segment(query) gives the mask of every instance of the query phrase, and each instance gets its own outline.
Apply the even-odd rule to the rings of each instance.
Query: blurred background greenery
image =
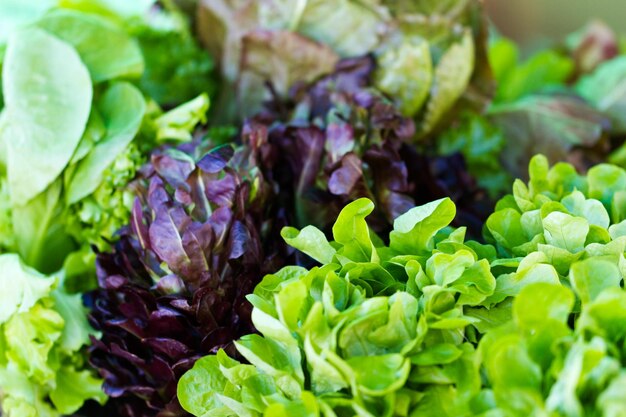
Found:
[[[514,39],[527,47],[537,46],[551,40],[560,40],[567,34],[578,29],[594,18],[602,20],[611,26],[614,30],[622,35],[626,34],[626,0],[484,0],[492,19],[501,33],[506,36]]]

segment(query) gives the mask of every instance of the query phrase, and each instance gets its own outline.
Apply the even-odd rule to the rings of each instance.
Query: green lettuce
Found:
[[[132,81],[142,87],[146,66],[141,47],[115,16],[107,13],[96,14],[69,8],[56,8],[45,13],[29,26],[14,30],[8,38],[2,77],[5,105],[0,124],[0,142],[6,149],[6,173],[0,171],[1,196],[0,227],[6,232],[0,242],[0,251],[19,253],[27,264],[45,273],[51,273],[60,269],[69,255],[76,251],[85,257],[91,244],[103,250],[109,246],[116,230],[128,221],[133,198],[127,186],[147,159],[150,150],[161,143],[191,141],[192,131],[198,123],[205,122],[209,103],[208,95],[204,92],[197,97],[165,113],[153,99],[147,97]],[[178,98],[167,102],[176,103]],[[71,7],[80,8],[78,3]]]
[[[588,285],[573,286],[574,291],[560,284],[536,283],[525,287],[513,301],[513,320],[505,326],[492,330],[481,340],[478,351],[487,378],[485,387],[475,406],[481,415],[586,416],[618,416],[623,414],[626,404],[620,390],[625,380],[626,368],[623,364],[626,315],[626,292],[621,288],[618,280],[612,279],[617,272],[611,263],[595,259],[580,262],[580,280]],[[582,301],[580,314],[572,316],[576,297]]]
[[[0,299],[0,397],[3,413],[8,417],[55,417],[73,413],[80,408],[85,401],[91,399],[104,403],[106,397],[101,391],[101,380],[95,376],[80,353],[89,342],[89,337],[94,334],[87,321],[80,295],[69,295],[60,285],[59,277],[44,276],[24,265],[16,254],[0,254],[0,284],[3,289]]]
[[[566,282],[577,290],[591,284],[587,280],[594,277],[587,271],[598,270],[597,279],[618,284],[622,282],[626,272],[626,260],[624,256],[626,249],[626,170],[610,164],[600,164],[590,169],[586,175],[579,175],[571,164],[559,163],[550,168],[546,158],[539,154],[531,160],[529,171],[530,179],[527,184],[518,179],[514,182],[512,194],[506,196],[498,202],[495,212],[487,219],[484,230],[485,239],[494,244],[500,257],[497,287],[489,301],[497,303],[517,294],[526,286],[539,281],[555,284]]]
[[[481,383],[476,352],[470,341],[476,333],[468,330],[480,320],[465,314],[466,309],[480,309],[497,284],[489,269],[489,261],[495,254],[492,247],[464,241],[464,229],[454,230],[448,227],[456,213],[454,204],[446,198],[413,209],[396,219],[388,247],[369,228],[364,218],[374,210],[372,201],[361,199],[345,206],[333,228],[334,242],[328,242],[321,231],[311,226],[300,230],[285,228],[282,235],[288,243],[322,264],[310,270],[292,266],[265,277],[249,298],[254,307],[252,317],[259,334],[248,335],[234,343],[238,351],[250,364],[244,364],[231,358],[223,351],[200,360],[179,381],[178,394],[182,406],[193,415],[252,416],[334,416],[338,415],[389,416],[429,415],[448,416],[472,415],[471,399],[479,393]]]

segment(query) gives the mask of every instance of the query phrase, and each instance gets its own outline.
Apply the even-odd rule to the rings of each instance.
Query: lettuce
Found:
[[[279,235],[283,223],[274,188],[256,166],[260,148],[226,145],[214,147],[208,139],[153,151],[150,163],[142,169],[141,174],[129,187],[134,203],[130,221],[118,233],[119,239],[112,250],[100,252],[96,259],[99,288],[87,295],[91,324],[102,332],[89,349],[91,365],[105,378],[104,391],[112,397],[108,404],[116,415],[132,417],[164,415],[185,416],[176,396],[176,385],[181,375],[192,366],[199,357],[222,348],[233,350],[232,340],[254,331],[250,316],[251,307],[245,298],[265,274],[293,261]]]
[[[480,3],[475,1],[447,2],[440,6],[418,2],[402,2],[382,0],[357,1],[353,0],[329,1],[278,2],[271,0],[236,2],[221,0],[202,0],[198,14],[198,32],[204,44],[220,61],[220,71],[225,81],[234,85],[236,106],[243,113],[230,115],[241,119],[257,112],[264,101],[275,95],[285,97],[297,81],[309,82],[331,71],[338,59],[374,54],[377,64],[375,84],[378,89],[390,95],[405,117],[415,117],[418,122],[417,138],[426,138],[452,116],[457,105],[468,108],[482,107],[491,95],[492,83],[486,60],[480,60],[485,51],[486,28]],[[226,103],[234,98],[225,96]]]
[[[498,202],[496,210],[487,220],[484,231],[486,239],[495,245],[501,258],[511,258],[511,262],[502,268],[497,287],[490,301],[496,303],[519,293],[522,288],[538,281],[552,283],[567,282],[577,290],[590,284],[587,280],[594,277],[587,272],[595,268],[604,273],[597,275],[607,282],[620,283],[624,278],[626,262],[624,255],[626,244],[624,206],[626,191],[626,171],[614,165],[601,164],[590,169],[586,176],[579,175],[570,164],[559,163],[550,168],[545,157],[540,155],[533,158],[529,168],[530,180],[528,185],[517,179],[513,186],[513,194],[508,195]]]
[[[0,224],[7,231],[0,244],[0,252],[18,252],[27,264],[45,273],[51,273],[60,269],[69,255],[80,249],[84,254],[90,245],[106,249],[116,230],[127,222],[132,200],[126,186],[146,160],[148,151],[164,141],[191,141],[191,132],[197,123],[204,120],[209,98],[204,94],[166,114],[131,82],[142,76],[146,67],[142,51],[135,40],[113,15],[89,13],[68,8],[56,8],[46,12],[27,27],[15,29],[9,34],[2,78],[5,106],[0,127],[0,141],[6,149],[6,175],[2,169],[2,212]]]
[[[536,283],[525,287],[513,301],[513,322],[487,333],[480,343],[478,351],[486,371],[487,383],[480,398],[492,400],[477,402],[477,408],[487,415],[555,415],[572,416],[595,415],[614,416],[623,412],[625,405],[623,396],[617,396],[618,388],[624,381],[626,370],[623,364],[626,309],[626,294],[617,280],[611,279],[618,272],[611,269],[612,263],[592,258],[577,265],[586,264],[580,276],[591,285],[582,287],[574,287],[574,291],[558,284]],[[583,301],[580,314],[571,317],[576,297]],[[599,275],[608,279],[598,279]]]
[[[390,231],[395,218],[416,205],[449,195],[458,205],[459,215],[457,222],[467,226],[471,235],[479,236],[482,224],[492,209],[491,203],[470,174],[459,151],[467,151],[466,147],[451,147],[444,156],[433,155],[411,143],[416,132],[415,122],[403,115],[393,103],[374,87],[375,62],[371,57],[341,59],[332,72],[312,83],[300,86],[292,91],[287,99],[276,98],[266,103],[263,110],[244,124],[242,137],[245,144],[253,146],[262,139],[264,149],[258,162],[266,177],[275,180],[290,225],[301,227],[313,225],[328,233],[341,209],[350,202],[362,197],[370,198],[375,202],[376,210],[370,217],[370,224],[376,232],[385,234]],[[470,168],[478,168],[479,164],[472,164]]]
[[[44,276],[23,265],[18,256],[13,254],[0,255],[0,283],[3,289],[0,311],[0,396],[3,411],[7,417],[55,417],[76,412],[86,400],[93,399],[103,403],[107,399],[100,388],[102,381],[96,377],[79,353],[89,341],[89,337],[95,334],[89,325],[84,314],[80,295],[68,295],[59,284],[59,278]]]
[[[454,204],[448,199],[439,200],[410,210],[396,219],[388,247],[369,228],[365,219],[374,209],[373,203],[364,198],[347,205],[339,215],[333,229],[334,242],[328,242],[321,231],[311,226],[302,229],[284,228],[282,234],[289,244],[306,253],[323,265],[309,270],[292,266],[265,277],[248,298],[254,307],[251,318],[260,334],[246,335],[234,344],[249,364],[234,360],[223,351],[200,360],[179,380],[178,393],[182,406],[193,415],[332,416],[342,414],[370,416],[447,415],[452,416],[471,415],[471,398],[479,393],[481,383],[475,348],[468,341],[475,332],[476,319],[465,315],[465,308],[480,308],[495,288],[496,281],[489,268],[489,260],[495,253],[492,247],[464,241],[464,229],[453,230],[447,227],[456,214]]]

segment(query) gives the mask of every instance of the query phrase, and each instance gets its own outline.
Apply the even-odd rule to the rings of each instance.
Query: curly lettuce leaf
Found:
[[[57,417],[75,412],[90,398],[103,403],[107,397],[100,390],[101,382],[87,366],[80,352],[94,333],[87,321],[80,295],[68,295],[63,289],[57,288],[58,278],[42,275],[24,265],[16,254],[0,254],[0,281],[7,290],[1,295],[0,326],[0,396],[3,412],[12,417],[30,416],[37,417],[44,416]]]

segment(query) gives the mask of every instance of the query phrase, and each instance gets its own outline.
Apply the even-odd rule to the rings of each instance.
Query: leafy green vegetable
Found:
[[[513,102],[525,96],[563,85],[574,71],[574,63],[572,59],[549,49],[538,52],[521,64],[518,59],[519,53],[516,46],[512,41],[503,38],[497,40],[490,46],[489,59],[494,67],[494,72],[498,85],[495,102]]]
[[[579,80],[576,86],[576,91],[583,97],[588,100],[599,110],[607,114],[610,118],[612,122],[612,130],[618,133],[626,133],[626,117],[624,116],[626,109],[626,56],[620,56],[601,65],[591,74]]]
[[[29,28],[14,31],[9,40],[3,66],[3,79],[5,98],[0,140],[7,149],[6,172],[8,185],[2,185],[3,211],[0,221],[7,233],[1,245],[3,251],[20,253],[26,263],[46,273],[57,271],[70,253],[90,245],[105,249],[118,228],[125,224],[130,214],[132,195],[126,188],[154,145],[169,141],[191,141],[191,132],[200,121],[204,122],[208,106],[208,97],[205,92],[193,100],[165,113],[153,102],[147,102],[140,90],[129,82],[120,80],[140,77],[144,68],[142,53],[136,42],[110,13],[101,15],[66,9],[54,9],[45,14]],[[93,279],[93,267],[86,274]]]
[[[83,346],[87,344],[93,332],[87,322],[80,295],[69,295],[58,286],[58,278],[44,276],[23,265],[17,255],[5,254],[0,256],[0,284],[3,288],[0,305],[0,393],[3,411],[9,417],[55,417],[76,412],[87,399],[95,399],[104,404],[106,397],[100,390],[101,381],[88,368],[86,363],[79,354]]]
[[[473,243],[464,244],[464,229],[452,231],[446,227],[455,216],[455,206],[448,198],[412,209],[396,220],[389,248],[370,230],[364,218],[375,209],[369,200],[361,199],[345,206],[333,228],[334,242],[328,243],[322,233],[310,226],[300,232],[290,228],[282,230],[288,242],[324,264],[309,270],[287,267],[275,274],[266,276],[249,298],[254,307],[252,315],[255,326],[262,335],[248,335],[236,342],[237,351],[251,364],[243,364],[230,358],[223,352],[201,359],[179,381],[178,394],[182,407],[196,416],[275,415],[333,416],[343,413],[371,416],[406,416],[427,413],[453,416],[470,415],[471,398],[479,392],[480,382],[475,349],[464,338],[467,329],[479,321],[464,314],[464,309],[479,309],[495,289],[496,281],[489,268],[489,261],[476,253],[492,253],[489,247]],[[443,395],[446,405],[435,406]]]
[[[117,78],[128,77],[132,78],[140,76],[144,69],[144,62],[139,47],[123,29],[109,20],[98,16],[70,10],[58,9],[51,11],[38,20],[36,25],[73,46],[90,72],[92,80],[96,83]]]
[[[337,1],[321,0],[293,2],[262,0],[250,4],[220,0],[201,1],[198,16],[198,31],[205,46],[219,58],[223,77],[235,86],[239,119],[257,112],[263,102],[275,95],[285,97],[298,80],[310,81],[331,71],[339,58],[351,58],[371,53],[376,56],[378,65],[375,86],[392,97],[405,116],[416,117],[420,123],[419,138],[427,136],[453,114],[454,107],[464,95],[470,103],[461,103],[465,107],[471,107],[490,93],[482,84],[482,73],[486,63],[475,59],[484,49],[485,39],[484,20],[480,17],[481,5],[477,2],[459,1],[450,7],[423,7],[419,4],[401,5],[396,1],[381,0],[367,1],[345,0]],[[465,94],[471,85],[474,95]],[[273,91],[264,87],[268,83],[274,87]]]
[[[559,284],[537,283],[525,287],[513,301],[513,321],[502,327],[488,332],[480,343],[478,352],[486,370],[487,386],[483,392],[483,398],[492,397],[492,402],[482,404],[485,415],[555,415],[572,416],[595,415],[619,415],[623,410],[623,400],[615,398],[616,386],[622,383],[626,369],[623,364],[626,306],[626,294],[617,281],[596,280],[591,286],[582,288],[574,287],[576,294],[582,301],[582,311],[571,328],[568,324],[574,305],[575,297],[571,290]],[[601,272],[599,261],[590,258],[583,274],[592,280]]]
[[[28,29],[14,33],[9,41],[3,66],[3,85],[6,119],[2,132],[2,139],[7,146],[8,158],[8,178],[11,189],[11,197],[14,204],[23,205],[47,188],[69,162],[85,128],[89,114],[92,97],[92,87],[88,72],[77,53],[72,47],[40,29]]]
[[[624,254],[626,247],[626,237],[624,226],[623,197],[626,193],[626,171],[613,165],[601,164],[591,168],[586,176],[578,175],[573,166],[561,162],[550,168],[545,156],[539,155],[532,159],[529,168],[530,180],[528,185],[517,179],[513,187],[513,194],[505,196],[498,204],[495,211],[487,221],[484,231],[486,239],[495,245],[501,257],[511,257],[515,261],[506,268],[514,268],[499,276],[496,291],[491,301],[498,302],[509,296],[514,296],[525,286],[538,281],[555,283],[568,281],[578,294],[583,294],[582,302],[592,299],[597,291],[591,287],[601,282],[619,286],[626,271]]]

